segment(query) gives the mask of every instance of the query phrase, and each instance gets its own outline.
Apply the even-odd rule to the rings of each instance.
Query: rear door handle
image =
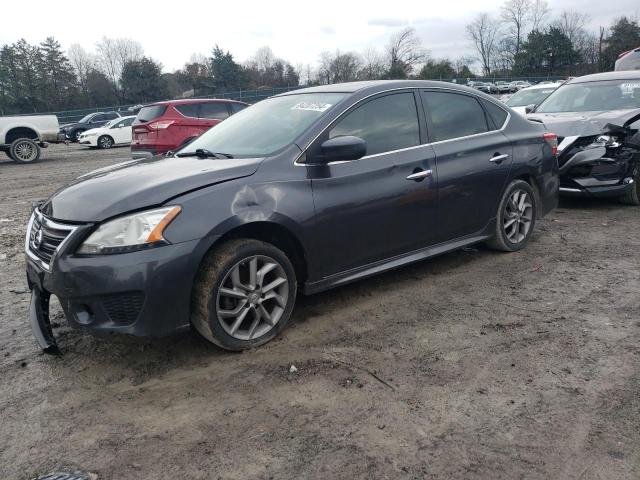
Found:
[[[412,180],[419,181],[423,179],[432,175],[432,170],[423,170],[411,174],[406,177],[407,180]]]
[[[499,154],[489,159],[490,162],[495,163],[500,163],[509,157],[509,155],[507,154]]]

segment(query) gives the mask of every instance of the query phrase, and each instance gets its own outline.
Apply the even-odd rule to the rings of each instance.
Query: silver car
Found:
[[[618,57],[618,59],[615,63],[615,71],[630,70],[640,70],[640,47],[633,50],[631,50],[621,53]]]

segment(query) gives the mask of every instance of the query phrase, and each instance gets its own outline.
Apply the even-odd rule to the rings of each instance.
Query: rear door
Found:
[[[319,137],[311,148],[311,152],[317,152],[321,143],[329,138],[346,135],[355,135],[367,141],[367,155],[358,160],[306,167],[311,180],[316,213],[315,236],[316,248],[324,263],[318,267],[324,275],[340,272],[424,247],[435,242],[436,234],[437,183],[434,152],[431,146],[421,144],[424,137],[424,118],[419,107],[419,96],[412,91],[378,95],[355,106]]]
[[[512,162],[512,148],[510,142],[501,130],[508,117],[507,112],[492,104],[498,111],[491,113],[482,106],[481,102],[491,103],[474,95],[451,90],[437,89],[428,89],[421,92],[430,138],[437,159],[439,216],[439,242],[480,233],[495,215],[498,203],[508,178]]]
[[[127,144],[131,142],[132,138],[132,130],[131,125],[133,121],[133,118],[128,118],[120,121],[114,125],[111,130],[114,140],[116,144]]]

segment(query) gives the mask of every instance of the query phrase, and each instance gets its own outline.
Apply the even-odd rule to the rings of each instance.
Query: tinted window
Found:
[[[505,122],[508,115],[506,111],[493,103],[482,99],[481,101],[493,125],[490,125],[491,129],[501,129]]]
[[[157,105],[155,106],[147,106],[142,108],[137,115],[136,120],[143,123],[153,120],[160,117],[165,114],[167,107],[165,106]]]
[[[375,154],[419,145],[420,141],[419,134],[419,125],[413,93],[399,93],[385,96],[368,102],[349,113],[332,128],[329,134],[329,138],[347,135],[352,135],[364,139],[367,143],[367,155]]]
[[[108,120],[108,118],[103,114],[100,114],[96,115],[90,119],[90,122],[100,122]]]
[[[228,109],[226,103],[201,103],[200,106],[200,117],[210,119],[226,119],[229,115]]]
[[[247,105],[239,103],[230,103],[231,107],[232,113],[236,113],[242,110],[247,107]]]
[[[454,93],[429,91],[421,93],[432,118],[432,136],[434,141],[439,141],[487,132],[488,128],[484,111],[476,99],[471,96]]]
[[[198,118],[199,114],[199,109],[200,105],[193,103],[188,103],[190,104],[176,105],[173,107],[179,112],[186,117]]]
[[[110,112],[106,114],[105,113],[104,118],[105,120],[109,120],[117,118],[119,118],[119,116],[117,112]]]

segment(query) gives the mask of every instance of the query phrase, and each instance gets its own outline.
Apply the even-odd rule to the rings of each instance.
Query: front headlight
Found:
[[[97,133],[84,133],[80,135],[81,138],[92,137],[97,135]]]
[[[78,250],[77,254],[87,254],[91,255],[100,254],[123,253],[143,249],[168,243],[163,236],[164,230],[181,211],[181,206],[169,206],[161,208],[136,213],[117,218],[99,226],[83,243]]]

